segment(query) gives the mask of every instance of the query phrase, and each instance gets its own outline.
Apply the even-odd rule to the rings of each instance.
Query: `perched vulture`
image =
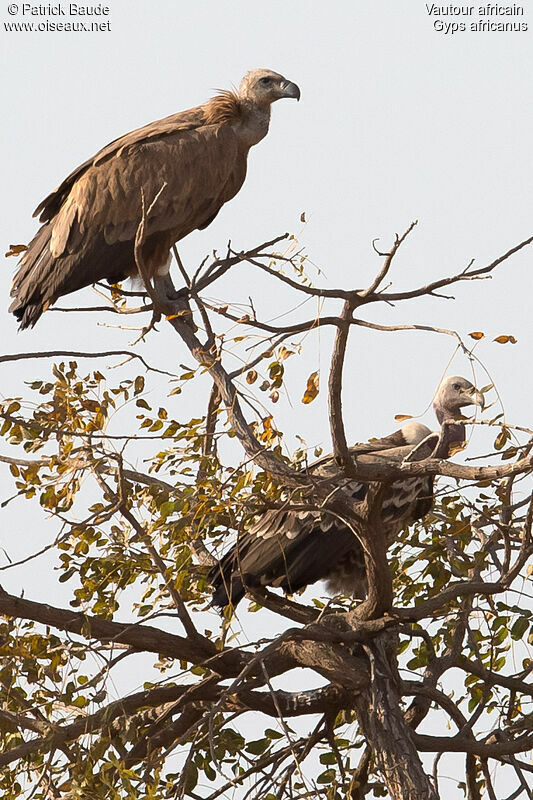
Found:
[[[203,105],[170,116],[128,133],[112,142],[72,172],[57,189],[40,203],[34,214],[43,223],[24,254],[14,279],[11,294],[14,298],[10,308],[20,322],[21,329],[34,325],[44,311],[60,297],[102,280],[115,283],[137,273],[134,257],[134,240],[142,215],[142,201],[148,211],[143,257],[151,278],[168,272],[171,246],[196,229],[203,229],[211,223],[225,203],[235,196],[245,180],[248,150],[265,137],[269,127],[271,103],[285,97],[300,99],[300,88],[279,74],[264,68],[246,74],[237,92],[223,91]]]
[[[325,579],[327,591],[332,594],[341,593],[361,598],[367,593],[363,550],[353,531],[337,517],[312,507],[312,492],[306,489],[298,503],[300,508],[291,510],[289,500],[286,508],[268,510],[258,517],[217,565],[210,570],[209,580],[213,587],[213,604],[221,609],[230,603],[235,607],[244,595],[246,586],[279,586],[288,594]],[[433,405],[442,430],[433,434],[428,427],[420,423],[410,422],[388,437],[349,448],[357,463],[379,463],[380,459],[399,461],[421,460],[430,457],[446,458],[465,441],[465,427],[460,421],[462,408],[469,405],[484,406],[484,396],[466,379],[455,376],[444,379],[436,392]],[[403,528],[426,515],[433,505],[433,476],[407,478],[396,481],[389,487],[382,502],[381,515],[389,545],[393,542]],[[310,477],[328,482],[334,489],[345,493],[355,501],[364,501],[368,485],[343,477],[333,457],[328,455],[308,467]],[[311,505],[310,509],[301,509],[307,493]]]

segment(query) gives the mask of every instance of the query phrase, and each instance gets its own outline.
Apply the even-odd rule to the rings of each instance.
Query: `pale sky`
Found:
[[[3,33],[4,187],[2,206],[2,246],[27,241],[37,228],[30,216],[38,202],[75,166],[122,132],[205,100],[215,88],[231,87],[250,68],[268,65],[301,85],[302,102],[282,101],[275,106],[269,136],[251,152],[246,186],[206,231],[193,234],[181,247],[187,263],[194,265],[208,252],[223,248],[230,237],[238,248],[255,244],[287,229],[298,234],[312,261],[324,270],[329,285],[362,286],[381,264],[370,244],[377,236],[384,247],[415,218],[420,221],[390,276],[397,287],[413,286],[462,268],[473,258],[482,265],[533,233],[529,197],[533,117],[530,86],[533,62],[532,33],[437,33],[423,3],[393,0],[322,3],[313,0],[263,3],[206,1],[186,4],[167,1],[111,0],[109,18],[111,31],[92,33]],[[502,389],[510,415],[516,418],[527,413],[531,391],[528,345],[530,251],[510,261],[489,281],[458,287],[457,302],[421,301],[382,313],[382,320],[428,322],[466,332],[513,333],[520,340],[513,348],[483,343],[478,350]],[[418,408],[428,401],[452,350],[448,340],[426,335],[369,335],[357,330],[351,344],[350,369],[357,391],[344,402],[356,402],[356,414],[346,421],[354,438],[391,427],[390,396]],[[72,347],[109,345],[114,333],[98,327],[94,316],[47,314],[34,332],[17,335],[13,318],[3,315],[5,350],[63,345],[66,325]],[[4,298],[15,263],[11,258],[3,264]],[[94,305],[96,297],[88,290],[75,298]],[[300,212],[306,211],[307,226],[299,224]],[[4,21],[22,20],[3,11]]]
[[[246,186],[206,230],[192,234],[180,247],[183,260],[194,269],[208,252],[224,249],[229,238],[241,250],[288,230],[297,235],[326,286],[365,287],[382,264],[371,248],[375,238],[383,249],[416,218],[420,222],[395,261],[390,277],[395,288],[414,287],[460,270],[473,259],[481,267],[533,233],[531,190],[533,175],[532,141],[533,3],[524,3],[524,15],[485,19],[528,23],[527,32],[437,32],[425,3],[412,0],[271,0],[267,3],[236,0],[156,0],[110,0],[110,30],[96,33],[6,32],[4,22],[52,20],[47,16],[9,15],[5,0],[0,10],[2,37],[3,181],[0,246],[27,242],[36,231],[33,209],[73,168],[117,136],[143,124],[204,101],[218,88],[231,88],[249,68],[270,67],[301,86],[301,102],[281,101],[274,106],[270,135],[251,152]],[[419,300],[395,308],[371,309],[366,318],[388,324],[414,322],[488,334],[476,351],[497,384],[510,422],[531,425],[531,304],[533,251],[530,247],[501,267],[490,280],[460,284],[451,291],[457,301]],[[456,346],[448,337],[414,333],[380,334],[356,329],[350,339],[343,403],[350,442],[390,433],[397,412],[417,414],[426,408]],[[99,315],[46,313],[34,330],[18,334],[14,318],[7,314],[9,284],[16,260],[6,259],[1,275],[3,351],[124,348],[134,338],[130,332],[101,327]],[[329,448],[325,394],[304,410],[295,392],[292,406],[279,404],[284,429]],[[298,303],[241,267],[225,281],[226,300],[244,299],[259,286],[259,310],[272,317]],[[164,328],[138,349],[154,364],[172,366],[186,357],[171,330]],[[27,552],[24,535],[31,512],[21,503],[6,515],[11,535],[3,544],[13,558]],[[25,362],[20,366],[3,366],[2,395],[17,395],[21,381],[48,374],[48,364]],[[32,587],[12,571],[0,575],[5,588],[42,600],[57,576],[40,577]],[[323,334],[320,358],[316,339],[309,342],[304,358],[294,368],[301,385],[309,371],[327,367],[328,334]],[[101,304],[89,288],[60,305]],[[458,355],[448,371],[471,377],[467,359]],[[501,346],[490,342],[497,334],[514,334],[518,344]],[[189,418],[191,407],[174,398],[173,414]],[[472,451],[486,453],[486,441],[476,432]],[[307,318],[317,310],[309,303],[295,315]],[[6,470],[3,497],[12,492]],[[491,382],[479,371],[479,386]],[[434,425],[430,411],[423,420]]]

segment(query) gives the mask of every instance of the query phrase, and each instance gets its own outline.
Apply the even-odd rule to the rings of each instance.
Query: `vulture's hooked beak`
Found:
[[[479,391],[473,387],[471,391],[468,392],[469,399],[469,404],[479,406],[482,411],[485,406],[485,399],[483,394]]]
[[[300,89],[295,83],[286,80],[280,83],[281,95],[283,97],[292,98],[299,101],[301,96]]]

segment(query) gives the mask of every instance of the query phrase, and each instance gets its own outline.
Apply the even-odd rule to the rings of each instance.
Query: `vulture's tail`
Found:
[[[51,264],[54,260],[50,252],[50,244],[51,229],[49,225],[43,225],[30,243],[22,258],[12,283],[11,296],[15,298],[9,308],[20,323],[20,329],[33,327],[45,309],[46,300],[43,294],[43,278],[51,271]]]
[[[213,588],[211,605],[216,608],[219,612],[223,612],[224,608],[230,604],[235,608],[243,597],[245,593],[242,579],[239,575],[235,574],[228,563],[224,564],[224,558],[220,563],[215,565],[209,572],[208,579]]]
[[[106,244],[102,233],[87,238],[77,251],[56,257],[51,253],[50,244],[53,226],[47,222],[39,230],[29,245],[21,260],[12,284],[11,295],[14,299],[9,308],[20,323],[21,330],[35,325],[44,311],[60,297],[104,279],[111,283],[117,283],[126,278],[130,271],[129,267],[134,263],[132,242],[118,242],[111,246]]]

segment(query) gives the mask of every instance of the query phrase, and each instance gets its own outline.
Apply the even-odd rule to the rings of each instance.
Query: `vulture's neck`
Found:
[[[265,106],[261,106],[249,100],[245,99],[240,101],[242,112],[238,127],[238,134],[243,143],[249,147],[255,145],[267,135],[269,127],[271,109],[270,104]]]
[[[456,416],[453,412],[434,406],[435,414],[441,426],[441,436],[434,457],[439,458],[448,458],[458,446],[460,446],[466,441],[466,429],[464,424],[456,420]]]
[[[260,105],[248,98],[240,96],[232,91],[223,92],[209,100],[204,107],[205,120],[207,124],[227,124],[232,125],[246,150],[260,141],[267,135],[270,119],[270,104]]]

